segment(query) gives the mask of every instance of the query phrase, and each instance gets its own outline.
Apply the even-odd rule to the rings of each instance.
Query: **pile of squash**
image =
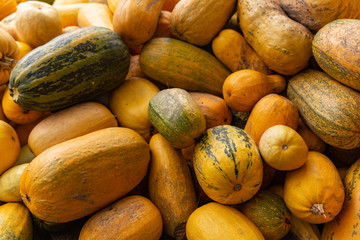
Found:
[[[0,0],[0,239],[77,239],[81,240],[140,239],[204,240],[209,239],[324,240],[359,239],[360,175],[360,2],[356,0],[298,0],[76,0],[30,1]]]

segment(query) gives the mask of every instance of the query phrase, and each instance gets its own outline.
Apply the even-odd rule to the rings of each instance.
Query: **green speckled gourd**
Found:
[[[176,148],[184,148],[193,144],[195,138],[199,137],[206,129],[206,120],[199,107],[190,94],[185,90],[178,88],[173,88],[169,89],[165,89],[156,94],[149,102],[148,111],[149,120],[158,131],[170,144],[172,146]]]
[[[239,204],[248,200],[254,196],[260,188],[263,178],[263,166],[261,157],[255,142],[243,129],[230,125],[220,125],[209,129],[198,138],[194,147],[193,163],[195,174],[200,185],[209,198],[222,204]]]
[[[328,144],[335,147],[343,149],[351,149],[360,147],[360,93],[340,83],[325,73],[315,70],[308,69],[294,76],[288,81],[287,94],[289,98],[297,107],[303,119],[315,134]]]
[[[15,102],[19,104],[22,108],[29,110],[46,111],[50,111],[62,109],[71,105],[92,99],[117,87],[122,84],[129,69],[130,59],[129,50],[118,34],[104,27],[90,26],[78,29],[61,35],[53,39],[47,43],[35,49],[22,58],[13,69],[9,81],[10,94]]]

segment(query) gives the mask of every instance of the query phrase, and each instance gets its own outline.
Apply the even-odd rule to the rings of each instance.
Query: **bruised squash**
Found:
[[[297,129],[299,120],[299,113],[297,108],[295,104],[288,99],[280,95],[276,94],[268,94],[260,99],[255,105],[251,112],[244,129],[251,137],[255,142],[258,145],[261,137],[264,132],[269,128],[276,125],[285,125],[295,130]]]
[[[175,238],[175,229],[187,221],[189,216],[197,207],[197,198],[189,169],[186,161],[182,156],[180,150],[173,148],[162,135],[158,133],[151,138],[149,145],[151,153],[151,160],[149,168],[148,183],[149,195],[151,200],[160,210],[163,220],[165,233],[170,236]]]
[[[246,40],[269,68],[283,75],[293,75],[306,68],[312,54],[312,46],[313,34],[305,27],[299,23],[289,18],[281,8],[276,0],[239,0],[237,9],[240,26]]]
[[[274,93],[279,93],[286,89],[286,81],[284,77],[278,74],[274,75],[267,75],[255,70],[248,69],[245,69],[234,72],[227,77],[223,85],[223,93],[224,99],[228,106],[235,111],[244,112],[252,111],[251,110],[257,102],[259,100],[263,97],[269,94]]]
[[[236,0],[209,0],[205,1],[191,0],[180,0],[175,6],[171,15],[170,25],[172,34],[177,38],[192,44],[199,46],[203,46],[209,43],[228,21],[235,11],[236,7]]]
[[[337,169],[330,159],[326,156],[320,153],[313,151],[309,151],[306,163],[298,169],[292,171],[288,171],[286,175],[284,189],[284,199],[287,206],[292,213],[297,217],[302,220],[310,223],[319,224],[328,222],[335,218],[340,211],[343,205],[345,193],[343,184],[340,177]]]
[[[212,49],[216,57],[226,66],[233,72],[244,69],[250,69],[255,70],[267,75],[273,73],[258,55],[250,46],[242,35],[238,31],[231,29],[222,29],[218,34],[212,41]]]
[[[52,146],[70,139],[98,130],[110,127],[114,127],[118,126],[115,116],[110,111],[110,110],[100,103],[90,102],[86,102],[69,107],[55,113],[39,122],[31,131],[28,140],[28,145],[36,157],[38,155],[46,149]]]
[[[158,240],[161,235],[163,227],[162,219],[159,209],[148,199],[138,195],[134,195],[123,198],[108,206],[102,210],[96,213],[88,219],[82,228],[79,236],[79,240],[106,240],[110,239],[125,240],[129,239],[134,240]]]
[[[140,135],[131,129],[119,127],[112,127],[103,129],[57,144],[43,152],[33,159],[22,175],[20,181],[20,191],[23,201],[32,214],[41,219],[49,222],[62,223],[76,220],[95,212],[123,196],[139,184],[146,174],[150,157],[148,144]]]

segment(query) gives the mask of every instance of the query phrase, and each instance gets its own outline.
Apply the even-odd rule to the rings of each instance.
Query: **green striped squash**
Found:
[[[352,149],[360,146],[360,93],[340,83],[325,73],[317,70],[308,69],[292,77],[288,83],[287,94],[290,100],[297,106],[300,113],[305,122],[317,136],[329,145],[343,149]]]
[[[263,166],[261,157],[257,147],[254,141],[243,129],[230,125],[220,125],[209,129],[198,139],[194,147],[193,165],[197,180],[204,191],[211,199],[222,204],[239,204],[248,200],[254,196],[260,188],[263,178]]]
[[[130,57],[128,49],[118,34],[104,27],[90,26],[78,29],[61,35],[53,39],[47,43],[35,49],[22,58],[13,69],[9,81],[10,94],[15,102],[25,109],[41,111],[51,111],[65,108],[71,105],[92,99],[117,87],[122,84],[129,69]]]
[[[222,85],[226,78],[231,72],[215,57],[206,51],[189,43],[179,40],[171,38],[154,38],[144,45],[139,56],[141,70],[149,77],[162,83],[172,87],[186,89],[184,90],[203,92],[221,96],[222,94]]]
[[[163,89],[150,100],[148,108],[148,113],[149,119],[152,124],[157,130],[170,144],[172,146],[176,148],[184,148],[194,144],[194,139],[200,136],[206,128],[206,123],[205,118],[196,102],[195,102],[190,94],[185,90],[178,88]]]

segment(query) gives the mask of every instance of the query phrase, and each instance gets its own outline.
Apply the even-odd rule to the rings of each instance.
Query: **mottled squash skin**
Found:
[[[187,221],[189,216],[197,207],[197,198],[190,171],[188,167],[187,162],[182,156],[180,150],[172,147],[165,138],[158,133],[151,138],[149,145],[151,153],[151,160],[149,168],[148,185],[150,200],[157,206],[161,213],[163,220],[165,233],[174,238],[175,238],[175,229],[179,226]]]
[[[360,207],[360,160],[357,160],[348,170],[343,180],[344,185],[345,189],[345,199],[343,207],[341,211],[334,220],[330,222],[325,224],[323,230],[321,240],[340,240],[344,239],[351,240],[359,239],[359,229],[360,231],[359,218],[358,214]]]
[[[246,40],[269,68],[283,75],[292,75],[306,68],[309,60],[312,55],[311,45],[313,38],[313,34],[305,27],[299,23],[289,18],[281,8],[276,0],[239,0],[237,9],[240,26]]]
[[[360,93],[354,90],[341,84],[332,78],[326,73],[315,70],[308,69],[294,76],[288,81],[287,94],[289,98],[297,107],[304,121],[310,129],[326,143],[335,147],[346,149],[352,149],[360,146]]]
[[[148,143],[137,133],[129,128],[115,127],[100,130],[60,143],[44,151],[32,160],[22,175],[20,181],[20,193],[25,204],[31,212],[38,218],[49,222],[60,223],[72,221],[88,215],[102,208],[123,196],[139,184],[146,174],[150,157]]]
[[[194,148],[193,165],[198,182],[206,194],[213,200],[223,204],[238,204],[246,201],[255,195],[260,188],[263,178],[263,166],[262,161],[254,140],[243,130],[237,127],[229,125],[221,125],[209,129],[205,132],[202,135],[197,141]]]
[[[158,240],[160,237],[162,232],[163,226],[162,218],[159,209],[148,199],[142,196],[136,195],[132,195],[123,198],[108,206],[102,210],[96,213],[90,218],[87,221],[81,230],[79,240],[107,240],[111,239],[124,240]]]
[[[170,28],[173,35],[177,38],[198,46],[203,46],[209,43],[228,21],[235,11],[236,7],[236,0],[209,0],[205,1],[191,0],[182,0],[177,3],[172,11],[170,23]]]
[[[359,57],[360,51],[359,47],[360,37],[359,33],[360,31],[360,20],[340,19],[331,22],[319,30],[314,37],[312,45],[313,52],[315,59],[319,65],[325,72],[338,81],[356,90],[360,91],[360,70]]]

